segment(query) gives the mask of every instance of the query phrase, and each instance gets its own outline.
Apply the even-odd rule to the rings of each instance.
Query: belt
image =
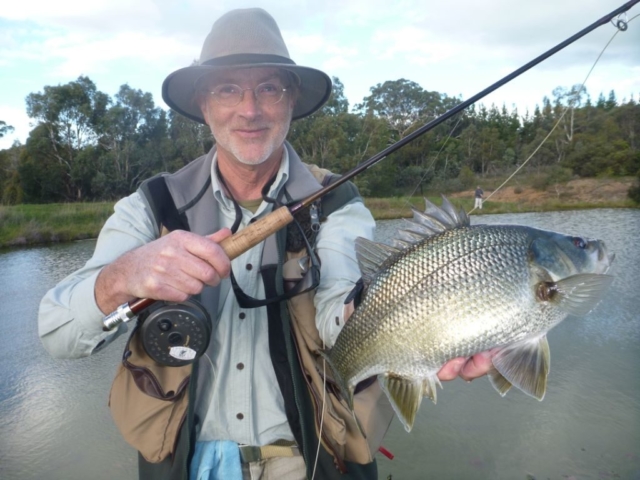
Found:
[[[298,447],[294,442],[282,440],[278,440],[273,443],[263,446],[257,446],[241,445],[239,446],[241,461],[244,463],[249,463],[276,457],[288,457],[299,456],[300,454]]]

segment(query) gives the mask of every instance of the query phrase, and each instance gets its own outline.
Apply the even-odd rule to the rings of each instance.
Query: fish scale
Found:
[[[356,383],[377,375],[405,427],[410,430],[423,393],[435,400],[436,374],[443,364],[456,357],[467,357],[482,351],[498,348],[490,380],[502,395],[513,385],[541,400],[544,393],[548,371],[548,346],[545,333],[570,313],[584,313],[595,305],[612,279],[606,273],[614,257],[606,253],[604,242],[579,238],[517,225],[471,225],[464,211],[457,212],[449,203],[441,209],[429,203],[427,213],[416,212],[407,232],[400,232],[393,247],[358,238],[356,247],[366,289],[362,301],[345,325],[327,356],[339,385],[350,403]]]

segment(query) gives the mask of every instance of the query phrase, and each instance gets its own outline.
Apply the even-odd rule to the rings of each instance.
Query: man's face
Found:
[[[205,93],[200,102],[203,115],[215,138],[219,154],[231,156],[230,158],[246,165],[258,165],[281,154],[281,149],[290,125],[295,99],[291,89],[286,90],[282,99],[273,105],[257,100],[252,90],[260,84],[267,83],[288,88],[287,76],[276,68],[246,68],[220,72],[208,79],[205,88]],[[245,90],[241,102],[234,106],[220,105],[209,92],[224,84],[236,85]]]

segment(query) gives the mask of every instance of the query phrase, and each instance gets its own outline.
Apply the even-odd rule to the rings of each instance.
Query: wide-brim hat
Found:
[[[299,92],[292,116],[294,120],[307,116],[319,109],[329,98],[332,87],[330,76],[319,70],[296,65],[290,56],[275,20],[262,8],[232,10],[221,17],[214,23],[211,31],[205,40],[198,63],[178,70],[170,74],[165,80],[162,87],[162,95],[164,100],[172,109],[185,116],[202,124],[206,123],[196,99],[199,79],[208,74],[226,69],[257,67],[275,67],[293,72],[299,79]]]

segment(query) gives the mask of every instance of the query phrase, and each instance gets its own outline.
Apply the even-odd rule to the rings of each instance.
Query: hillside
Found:
[[[494,195],[490,189],[484,188],[485,193],[485,208],[492,210],[496,207],[511,205],[516,210],[524,211],[581,208],[618,207],[633,206],[626,193],[636,180],[632,177],[624,177],[622,178],[582,178],[559,184],[553,185],[544,190],[536,189],[530,186],[509,185],[504,187]],[[450,194],[450,198],[474,198],[474,189],[461,192]]]

